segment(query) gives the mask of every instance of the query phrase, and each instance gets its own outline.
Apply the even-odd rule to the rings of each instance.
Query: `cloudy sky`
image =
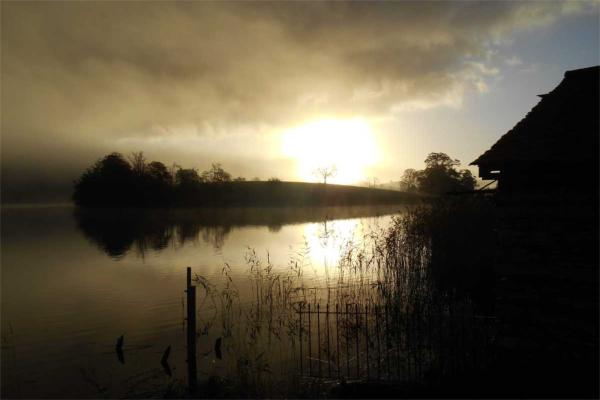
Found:
[[[149,159],[203,169],[218,161],[235,176],[308,180],[316,165],[336,164],[338,182],[347,183],[377,177],[380,183],[398,179],[405,167],[422,168],[427,153],[440,150],[468,164],[515,124],[539,100],[535,95],[547,92],[561,81],[564,71],[599,64],[599,2],[327,2],[232,2],[222,3],[200,2],[1,2],[1,83],[2,201],[33,200],[43,193],[64,193],[81,170],[106,153],[143,151]]]

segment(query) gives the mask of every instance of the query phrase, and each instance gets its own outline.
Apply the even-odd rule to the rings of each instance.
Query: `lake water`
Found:
[[[348,242],[360,243],[365,234],[386,227],[393,215],[401,212],[403,206],[337,208],[146,211],[132,210],[85,212],[66,207],[2,207],[2,397],[105,397],[145,395],[176,380],[185,382],[185,270],[188,266],[212,283],[223,282],[223,266],[228,266],[229,275],[238,285],[242,299],[250,268],[246,257],[254,251],[263,264],[270,263],[275,271],[286,272],[291,262],[300,260],[304,264],[302,279],[305,283],[317,285],[335,278],[341,251]],[[168,376],[159,361],[167,345],[172,347],[169,360],[172,376]],[[115,342],[124,334],[124,363],[116,357]],[[213,342],[199,343],[199,353],[211,348]],[[200,379],[208,371],[201,358],[199,362]],[[204,301],[199,294],[200,312]]]

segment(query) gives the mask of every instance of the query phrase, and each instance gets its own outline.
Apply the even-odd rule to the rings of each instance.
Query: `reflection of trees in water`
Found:
[[[133,243],[134,241],[137,254],[143,257],[148,250],[155,250],[159,251],[167,247],[174,239],[174,232],[175,230],[173,226],[166,226],[162,231],[150,232],[146,235],[142,235],[138,237],[134,238]],[[107,251],[108,254],[114,257],[114,256]]]
[[[317,231],[317,235],[320,244],[323,248],[327,248],[329,245],[330,239],[335,235],[335,231],[330,223],[328,227],[328,219],[320,223]]]
[[[287,208],[232,208],[210,209],[176,209],[172,210],[162,209],[76,209],[74,214],[78,227],[87,238],[110,256],[116,258],[122,257],[133,248],[140,256],[144,256],[149,250],[160,251],[170,246],[177,248],[189,243],[201,241],[212,246],[216,251],[220,251],[224,245],[227,237],[235,227],[250,226],[267,226],[269,231],[277,233],[285,224],[324,221],[319,233],[319,238],[325,246],[335,232],[331,227],[331,220],[364,217],[397,213],[402,206],[380,206],[378,207],[315,207]]]
[[[277,233],[282,229],[282,225],[278,224],[269,224],[268,227],[269,232],[273,233]]]
[[[205,243],[210,245],[216,250],[220,250],[223,246],[227,237],[233,227],[225,225],[217,226],[203,225],[203,220],[182,218],[175,218],[166,211],[144,212],[138,211],[112,210],[92,211],[76,210],[75,215],[78,228],[83,232],[85,236],[111,257],[118,258],[122,257],[133,248],[139,256],[143,257],[149,250],[160,251],[170,246],[178,247],[201,240]]]
[[[215,250],[220,251],[224,245],[225,241],[231,230],[231,227],[227,226],[217,226],[215,227],[205,227],[201,230],[202,238],[205,243],[210,243]]]

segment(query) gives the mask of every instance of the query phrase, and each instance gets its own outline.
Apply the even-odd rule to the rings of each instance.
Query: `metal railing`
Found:
[[[471,368],[477,369],[487,362],[488,349],[495,327],[495,317],[469,315],[465,310],[457,310],[423,314],[407,313],[394,306],[375,304],[344,304],[326,305],[301,303],[297,309],[299,342],[296,347],[299,352],[299,371],[301,376],[328,379],[405,381],[418,382],[432,377],[452,375]]]

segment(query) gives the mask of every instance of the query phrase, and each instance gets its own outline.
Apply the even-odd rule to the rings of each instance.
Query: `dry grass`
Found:
[[[334,277],[324,281],[318,288],[308,284],[303,278],[308,249],[303,249],[291,258],[285,272],[276,272],[268,254],[263,260],[252,248],[247,251],[246,262],[249,268],[246,282],[234,282],[228,264],[223,267],[224,284],[216,286],[199,276],[195,280],[205,289],[206,299],[200,310],[202,332],[211,342],[217,337],[223,338],[224,360],[213,360],[212,369],[204,371],[208,376],[218,375],[230,395],[244,395],[258,397],[279,397],[305,395],[308,386],[298,374],[300,334],[307,339],[306,317],[301,326],[298,311],[310,304],[335,309],[335,305],[387,310],[390,320],[376,326],[383,331],[372,337],[369,346],[374,346],[378,337],[392,344],[388,351],[403,351],[402,363],[408,363],[408,375],[397,366],[397,379],[410,380],[431,379],[466,369],[467,360],[475,361],[472,346],[479,345],[478,338],[488,341],[490,332],[481,330],[474,323],[474,316],[486,308],[481,305],[481,293],[490,289],[493,278],[489,276],[494,257],[491,207],[483,200],[445,200],[435,204],[411,209],[393,219],[390,226],[370,233],[360,242],[345,242],[340,250],[343,254]],[[351,333],[367,331],[375,329],[375,322],[372,316],[355,321],[342,317],[342,327],[350,333],[339,337],[339,347],[343,349],[357,338]],[[341,354],[333,354],[327,346],[329,361],[317,361],[330,363]],[[315,349],[326,349],[324,338],[320,337]],[[317,341],[313,327],[311,339]]]

